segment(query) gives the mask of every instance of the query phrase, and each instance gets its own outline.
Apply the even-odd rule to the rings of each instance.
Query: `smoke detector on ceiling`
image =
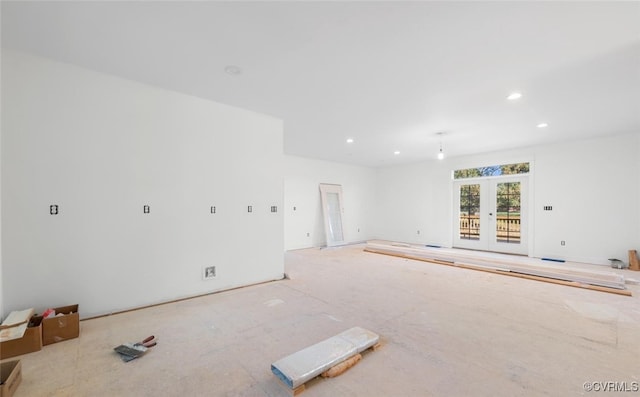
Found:
[[[233,65],[227,65],[224,69],[225,73],[236,76],[242,74],[242,70],[239,66]]]

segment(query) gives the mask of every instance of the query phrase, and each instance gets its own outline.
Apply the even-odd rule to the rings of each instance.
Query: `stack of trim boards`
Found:
[[[624,276],[611,272],[601,272],[582,270],[550,265],[525,263],[528,258],[520,260],[516,257],[507,260],[503,259],[486,257],[451,250],[375,240],[367,242],[365,249],[366,252],[376,253],[435,263],[530,279],[618,294],[631,296],[631,292],[626,290]]]

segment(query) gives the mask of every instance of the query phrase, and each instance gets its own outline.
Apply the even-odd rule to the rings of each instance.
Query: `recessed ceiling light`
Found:
[[[548,124],[543,122],[544,123],[539,123],[537,126],[537,128],[544,128],[548,127]]]
[[[398,150],[394,151],[394,155],[399,155],[400,153],[400,151],[396,151]]]
[[[348,143],[353,143],[354,141],[354,139],[350,138],[349,138],[345,141]]]
[[[233,65],[227,65],[224,69],[225,73],[229,74],[230,75],[234,75],[234,76],[242,74],[242,70],[239,66]]]
[[[518,99],[522,97],[522,94],[519,92],[513,92],[506,98],[509,100],[514,100]]]

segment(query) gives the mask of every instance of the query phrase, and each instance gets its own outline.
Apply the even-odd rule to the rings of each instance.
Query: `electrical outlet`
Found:
[[[561,246],[565,246],[565,241],[563,240],[560,242]]]
[[[208,266],[203,268],[203,280],[206,280],[216,278],[217,275],[215,266]]]
[[[146,214],[150,213],[150,206],[148,205],[144,205],[143,208],[143,213]]]
[[[419,235],[420,234],[420,230],[417,230],[417,234]]]
[[[306,233],[306,236],[309,237],[310,237],[310,233]]]
[[[50,214],[53,215],[57,215],[59,212],[58,205],[50,205]]]

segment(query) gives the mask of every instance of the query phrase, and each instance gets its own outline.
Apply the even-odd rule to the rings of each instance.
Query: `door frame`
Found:
[[[344,219],[344,209],[342,193],[342,186],[337,184],[329,184],[321,183],[319,187],[321,198],[321,203],[322,207],[326,241],[327,247],[339,246],[345,244]],[[332,213],[330,209],[328,195],[330,194],[336,194],[337,196],[339,208],[337,214],[339,219],[332,218]],[[334,228],[338,228],[340,230],[334,230]]]
[[[519,174],[458,179],[452,179],[452,247],[458,248],[532,256],[533,248],[533,219],[532,215],[533,192],[532,163],[530,160],[530,172],[526,174]],[[521,181],[521,243],[517,245],[512,245],[495,241],[496,219],[495,215],[490,216],[489,213],[496,214],[495,192],[497,183]],[[460,185],[480,184],[480,235],[478,240],[472,240],[460,239],[460,220],[459,216],[460,202]]]

